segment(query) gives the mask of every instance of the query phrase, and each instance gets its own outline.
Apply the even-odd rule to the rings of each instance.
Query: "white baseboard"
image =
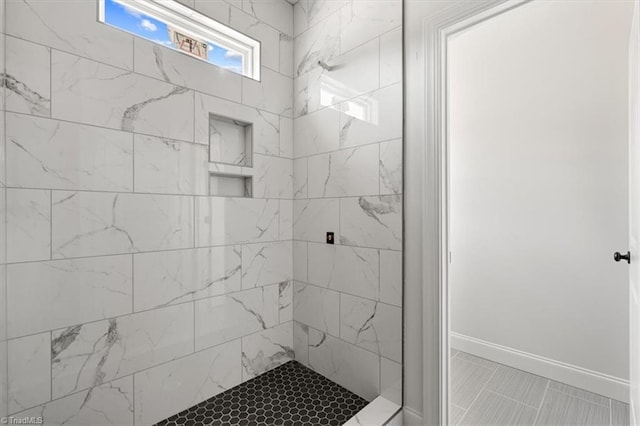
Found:
[[[452,348],[465,352],[541,376],[577,387],[598,394],[627,403],[629,402],[629,381],[583,368],[514,349],[460,334],[450,332],[450,343]]]

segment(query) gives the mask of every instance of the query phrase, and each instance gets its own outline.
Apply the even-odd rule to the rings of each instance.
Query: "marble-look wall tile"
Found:
[[[126,253],[193,247],[193,199],[185,196],[75,192],[53,192],[53,226],[52,241],[54,258]]]
[[[402,88],[400,84],[396,84],[344,102],[340,106],[341,111],[339,128],[340,134],[339,143],[341,148],[401,138],[403,129],[402,108]],[[369,110],[368,114],[362,114],[363,105]]]
[[[293,346],[293,326],[291,321],[276,327],[248,336],[242,338],[242,380],[245,381],[264,373],[295,358]]]
[[[302,282],[308,282],[308,243],[305,241],[293,241],[293,276],[294,280]]]
[[[188,354],[193,352],[193,304],[189,303],[82,325],[78,325],[54,331],[51,336],[50,363],[51,367],[53,399],[54,399],[116,379]]]
[[[309,258],[308,265],[308,282],[312,284],[338,291],[356,295],[378,301],[379,293],[379,261],[378,250],[346,246],[309,243],[308,254]]]
[[[398,362],[402,362],[402,312],[401,308],[341,293],[340,308],[340,321],[341,327],[340,336],[343,340]]]
[[[241,85],[242,78],[239,74],[196,58],[192,58],[176,50],[136,37],[134,42],[135,56],[135,64],[134,71],[179,86],[185,87],[219,97],[239,102],[241,98]]]
[[[380,86],[383,87],[393,84],[402,82],[403,62],[402,27],[385,34],[380,37]]]
[[[242,289],[248,289],[278,283],[289,281],[292,279],[293,245],[292,241],[282,241],[284,242],[244,245],[242,248]]]
[[[309,364],[311,368],[328,378],[369,401],[379,395],[379,357],[370,352],[314,329],[309,328]]]
[[[280,200],[279,231],[279,240],[293,240],[293,200]]]
[[[293,161],[293,197],[297,199],[301,199],[308,198],[308,157],[303,157],[305,158],[300,158]]]
[[[293,69],[295,77],[301,75],[318,66],[318,61],[330,63],[332,59],[340,54],[340,13],[336,10],[347,1],[337,0],[307,0],[304,2],[300,2],[294,6],[294,23],[301,22],[318,22],[323,19],[322,24],[315,26],[302,34],[296,30],[296,44],[293,53]]]
[[[196,247],[216,245],[226,245],[242,243],[253,243],[267,241],[274,241],[278,240],[279,200],[238,198],[200,197],[196,199]]]
[[[89,60],[53,50],[52,59],[52,117],[61,119],[180,140],[193,141],[194,135],[194,93],[187,89]]]
[[[326,232],[334,232],[337,241],[339,237],[339,199],[316,199],[314,200],[294,200],[294,214],[293,212],[294,223],[293,227],[294,239],[306,241],[322,242],[326,242]]]
[[[51,349],[49,332],[16,339],[8,341],[8,410],[10,414],[16,413],[49,401],[51,397],[51,366],[50,357]]]
[[[330,108],[326,108],[298,118],[294,122],[294,157],[298,158],[310,155],[334,151],[339,148],[339,113],[334,109]]]
[[[134,151],[135,171],[134,178],[135,192],[177,194],[208,195],[208,151],[205,146],[188,142],[184,142],[144,135],[134,135]]]
[[[297,361],[305,365],[308,365],[309,346],[308,344],[309,328],[307,325],[300,323],[296,321],[293,321],[293,342],[295,357]]]
[[[98,22],[98,2],[55,2],[32,0],[6,1],[6,30],[7,34],[81,56],[123,68],[132,69],[133,65],[133,35],[113,28]]]
[[[377,1],[351,1],[349,5],[341,8],[341,51],[346,52],[401,25],[402,25],[402,0],[379,0]]]
[[[339,336],[339,301],[340,293],[311,285],[294,282],[293,293],[293,312],[294,320],[296,321],[323,331],[337,337]]]
[[[131,313],[132,309],[132,267],[131,256],[111,256],[107,257],[7,265],[8,335],[12,338],[44,331]]]
[[[279,156],[286,158],[293,158],[293,120],[290,118],[280,117],[280,151]]]
[[[51,230],[51,192],[46,190],[7,189],[6,227],[7,263],[41,260],[49,260],[51,256],[51,240],[50,236]]]
[[[135,374],[135,423],[141,425],[151,425],[214,396],[241,383],[241,347],[240,340],[236,340]]]
[[[379,190],[379,147],[375,144],[361,147],[337,151],[327,154],[309,157],[308,166],[309,198],[325,197],[336,197],[362,195],[377,195]]]
[[[253,179],[253,198],[277,198],[292,199],[293,162],[289,159],[256,154],[253,159],[253,168],[254,172]]]
[[[7,341],[0,341],[0,417],[6,417],[8,414],[8,398],[7,391],[8,393],[7,374],[7,345]]]
[[[268,329],[278,324],[279,308],[279,285],[277,284],[221,296],[195,301],[195,327],[196,351],[223,343],[260,331]]]
[[[46,47],[11,37],[6,37],[6,66],[4,86],[5,105],[7,110],[47,117],[51,115],[50,60],[50,49]]]
[[[380,143],[380,160],[379,164],[380,184],[380,194],[401,194],[403,190],[403,147],[402,140],[394,140]]]
[[[403,289],[402,284],[403,259],[401,251],[396,251],[380,250],[380,300],[385,303],[391,304],[397,306],[402,306]]]
[[[243,10],[255,18],[270,25],[289,36],[293,35],[293,6],[286,1],[280,0],[246,0],[242,2]]]
[[[280,33],[280,65],[279,69],[281,73],[289,77],[294,77],[294,39],[290,36],[284,33]]]
[[[206,145],[210,143],[210,114],[228,118],[252,124],[253,144],[254,153],[278,156],[280,152],[280,120],[278,116],[271,113],[204,94],[196,93],[195,118],[195,142]]]
[[[7,310],[6,297],[6,265],[2,264],[0,267],[0,317],[5,319],[0,325],[0,342],[5,341],[7,337],[6,308]],[[2,405],[2,399],[0,399],[0,408]],[[0,379],[2,371],[0,367]],[[2,386],[2,382],[0,382],[0,389]],[[2,353],[0,350],[0,357]]]
[[[356,48],[333,59],[330,64],[335,68],[327,75],[328,82],[326,84],[333,88],[334,93],[331,101],[320,100],[323,105],[334,105],[340,101],[352,98],[359,95],[367,93],[379,88],[379,39],[376,38]],[[327,98],[323,93],[322,97]]]
[[[381,376],[380,378],[381,382],[381,387],[380,391],[382,396],[391,401],[402,406],[402,364],[395,362],[383,357],[380,358],[381,366],[380,364]]]
[[[288,117],[292,117],[292,104],[293,90],[291,78],[285,76],[263,66],[261,70],[261,80],[257,81],[247,78],[243,78],[242,83],[242,101],[244,104]]]
[[[242,259],[240,246],[224,246],[218,247],[134,254],[134,311],[140,311],[235,292],[241,290],[241,271]]]
[[[294,78],[293,106],[294,110],[294,117],[300,117],[318,110],[325,106],[332,105],[336,94],[340,93],[339,88],[332,87],[332,80],[328,72],[318,66],[312,69],[308,72]]]
[[[279,283],[279,320],[280,324],[294,320],[293,319],[293,285],[292,281],[287,281]]]
[[[7,182],[9,186],[22,187],[74,190],[116,191],[129,192],[133,190],[133,135],[125,132],[17,114],[7,113],[6,129],[7,139]]]
[[[402,197],[396,195],[390,196],[345,198],[340,200],[341,215],[340,220],[340,240],[342,244],[398,250],[402,250]]]
[[[15,417],[42,417],[48,424],[57,425],[79,426],[94,425],[105,425],[120,426],[133,424],[134,404],[133,377],[130,376],[92,388],[86,391],[77,393],[16,414]]]

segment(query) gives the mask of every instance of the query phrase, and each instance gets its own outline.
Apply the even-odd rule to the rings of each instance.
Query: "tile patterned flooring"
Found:
[[[571,425],[616,426],[629,426],[629,408],[627,404],[484,359],[459,351],[451,350],[451,391],[450,424],[455,425],[507,425],[511,426],[522,425],[567,426]]]

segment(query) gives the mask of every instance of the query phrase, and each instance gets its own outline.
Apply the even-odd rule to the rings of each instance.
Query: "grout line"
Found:
[[[460,420],[458,424],[464,424],[463,421],[467,416],[473,406],[482,392],[482,390],[485,390],[486,386],[491,380],[497,372],[497,368],[496,368],[488,379],[483,386],[479,391],[466,410],[467,410],[464,415]]]
[[[503,394],[486,388],[486,384],[483,390],[487,392],[488,392],[505,399],[523,406],[536,410],[537,413],[538,409],[536,407],[523,402],[515,399]]]

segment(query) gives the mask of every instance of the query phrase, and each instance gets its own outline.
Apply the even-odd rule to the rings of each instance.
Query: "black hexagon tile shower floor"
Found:
[[[294,360],[282,365],[158,423],[156,426],[245,425],[249,426],[274,425],[282,426],[293,425],[342,425],[367,405],[367,401]]]

